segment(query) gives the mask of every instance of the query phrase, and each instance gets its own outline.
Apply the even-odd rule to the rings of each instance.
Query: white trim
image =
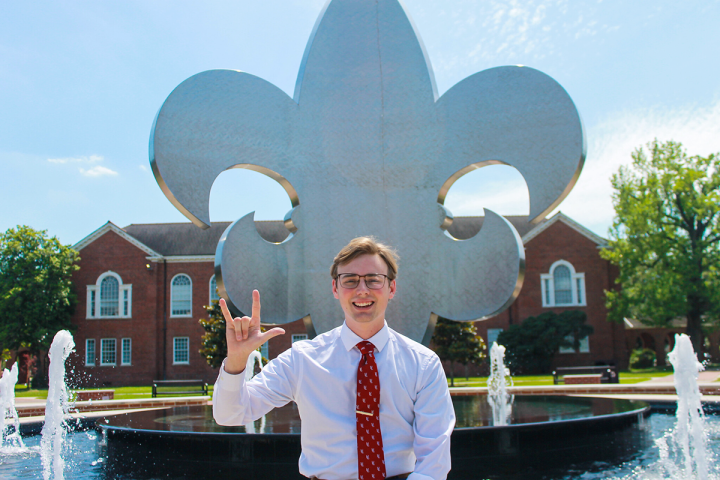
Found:
[[[173,337],[173,365],[190,365],[190,346],[189,337]],[[187,357],[188,357],[187,361],[181,362],[176,361],[177,355],[177,351],[176,349],[177,345],[175,341],[185,339],[187,342]]]
[[[158,261],[163,260],[168,263],[185,263],[208,262],[215,262],[215,255],[184,255],[182,256],[150,256],[145,258],[151,261]]]
[[[132,338],[128,337],[124,337],[126,338],[121,338],[120,347],[120,366],[132,366]],[[127,340],[129,345],[128,354],[129,358],[129,362],[125,362],[124,358],[125,348],[125,340]]]
[[[130,243],[143,251],[149,255],[154,257],[162,255],[160,253],[156,252],[146,245],[139,241],[111,222],[109,220],[108,222],[81,240],[72,247],[74,250],[79,251],[95,241],[106,233],[112,231]]]
[[[85,347],[85,366],[92,366],[92,367],[96,366],[96,342],[94,338],[86,338]],[[89,354],[88,356],[89,350],[88,346],[89,342],[92,342],[93,346],[92,347],[92,363],[88,363]]]
[[[193,307],[193,301],[192,303],[193,295],[193,283],[192,279],[188,274],[184,273],[179,273],[172,277],[170,284],[170,297],[171,301],[170,310],[170,318],[185,318],[192,317]],[[187,277],[190,282],[190,309],[188,314],[177,315],[173,314],[173,283],[177,277],[182,276]]]
[[[546,308],[555,307],[586,306],[586,294],[585,277],[584,273],[576,273],[574,266],[570,263],[564,260],[558,260],[550,266],[549,273],[541,274],[541,293],[542,307]],[[564,266],[569,269],[571,277],[571,292],[572,298],[571,302],[559,305],[555,301],[554,274],[555,269],[560,266]],[[580,295],[582,298],[578,299],[578,287],[580,287]]]
[[[526,244],[557,222],[560,221],[571,228],[600,246],[600,247],[604,247],[608,245],[608,240],[596,234],[565,215],[561,212],[559,212],[550,219],[539,225],[534,229],[525,234],[522,238],[523,244]]]
[[[132,284],[124,284],[121,277],[115,272],[110,270],[99,275],[95,285],[87,285],[86,296],[86,319],[123,319],[132,318]],[[109,276],[114,277],[118,282],[118,315],[100,315],[101,310],[100,287],[103,280]],[[128,298],[128,304],[127,313],[126,315],[124,305],[126,293]],[[91,300],[94,293],[94,309]]]
[[[116,366],[117,364],[117,340],[114,338],[102,338],[100,344],[100,366]],[[109,363],[104,363],[103,360],[103,343],[106,341],[113,341],[115,346],[114,351],[115,362]]]

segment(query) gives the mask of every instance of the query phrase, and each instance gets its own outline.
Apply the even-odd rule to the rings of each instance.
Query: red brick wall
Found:
[[[73,383],[79,386],[107,386],[150,385],[154,379],[201,379],[214,384],[218,370],[210,368],[198,352],[204,331],[197,320],[207,315],[204,306],[210,302],[209,282],[214,273],[214,262],[182,262],[152,263],[147,260],[147,253],[110,230],[81,250],[80,269],[72,276],[78,299],[78,305],[72,321],[77,328],[74,334],[76,351],[69,360],[75,372]],[[121,277],[123,284],[132,284],[132,318],[86,319],[87,285],[95,285],[99,276],[108,271],[113,271]],[[171,281],[178,274],[188,275],[192,282],[192,314],[187,317],[172,317],[171,312]],[[283,326],[287,333],[269,341],[269,355],[272,359],[290,346],[292,335],[306,333],[303,321],[299,321]],[[101,338],[116,338],[116,366],[100,366]],[[174,337],[189,337],[189,364],[173,364],[173,341]],[[121,365],[121,338],[132,338],[132,361],[130,366]],[[96,366],[85,366],[86,341],[89,337],[96,340]]]

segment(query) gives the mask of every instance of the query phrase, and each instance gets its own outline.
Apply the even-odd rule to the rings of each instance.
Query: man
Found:
[[[300,473],[311,478],[329,480],[407,478],[411,480],[445,479],[450,468],[450,440],[455,418],[445,375],[437,355],[427,348],[391,330],[385,320],[386,307],[396,292],[397,258],[391,249],[368,236],[353,239],[335,258],[331,270],[333,294],[339,301],[345,315],[345,324],[311,340],[299,342],[270,362],[252,380],[245,382],[243,373],[249,354],[271,338],[284,333],[282,328],[274,328],[266,332],[260,331],[260,298],[258,290],[253,291],[252,317],[232,318],[224,300],[220,301],[227,325],[228,356],[223,363],[214,391],[213,408],[215,421],[223,425],[243,425],[261,417],[273,408],[295,401],[302,421]]]

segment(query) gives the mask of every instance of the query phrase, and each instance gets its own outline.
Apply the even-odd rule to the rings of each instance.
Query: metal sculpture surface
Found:
[[[335,254],[353,237],[370,234],[398,249],[401,259],[399,291],[389,308],[388,319],[393,328],[417,341],[429,342],[437,315],[464,322],[497,314],[515,301],[524,276],[524,249],[518,234],[504,218],[488,210],[480,233],[469,240],[457,241],[444,232],[453,218],[442,205],[450,185],[467,172],[491,164],[508,164],[522,173],[529,190],[531,220],[540,220],[561,202],[577,180],[585,158],[584,136],[578,114],[566,91],[551,78],[529,67],[492,68],[464,79],[438,98],[432,68],[419,36],[398,0],[332,0],[323,8],[306,48],[292,99],[267,81],[243,72],[218,69],[197,74],[176,87],[158,112],[151,135],[150,156],[155,177],[169,200],[199,227],[209,227],[209,195],[215,178],[229,168],[248,168],[268,175],[284,186],[294,207],[284,222],[292,233],[282,244],[272,244],[259,237],[251,213],[229,226],[217,247],[216,270],[220,293],[241,311],[250,311],[251,289],[258,288],[263,294],[263,322],[282,324],[304,318],[311,332],[325,332],[343,322],[342,312],[330,291],[329,267]]]

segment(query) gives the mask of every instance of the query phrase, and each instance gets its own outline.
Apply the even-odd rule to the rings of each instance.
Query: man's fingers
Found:
[[[252,296],[253,300],[252,307],[252,317],[254,321],[255,319],[258,325],[260,322],[260,312],[261,308],[260,299],[260,295],[258,290],[253,290]]]
[[[223,316],[228,326],[233,324],[233,319],[231,314],[227,306],[226,302],[222,297],[219,301],[219,305],[220,305]]]
[[[246,316],[241,319],[241,330],[242,339],[244,340],[248,338],[248,334],[251,322],[251,318],[250,318]]]
[[[262,342],[264,343],[276,336],[281,335],[285,333],[285,330],[279,327],[275,327],[263,333],[262,334]]]

